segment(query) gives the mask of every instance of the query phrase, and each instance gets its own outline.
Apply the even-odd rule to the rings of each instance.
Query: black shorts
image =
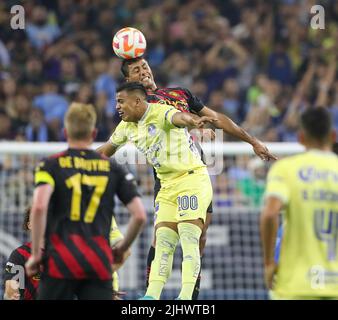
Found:
[[[58,279],[47,277],[43,277],[39,283],[38,296],[37,300],[75,300],[73,299],[82,300],[112,300],[112,280],[106,280],[104,281],[96,279],[73,280],[67,279]]]
[[[154,171],[154,177],[155,181],[154,190],[154,204],[157,196],[157,195],[161,188],[161,184],[159,179],[157,178],[155,170]],[[211,202],[207,209],[207,213],[212,213],[213,211],[213,207],[212,202]]]

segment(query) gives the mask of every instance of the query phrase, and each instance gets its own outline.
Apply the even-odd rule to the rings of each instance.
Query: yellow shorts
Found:
[[[114,216],[112,219],[112,221],[110,233],[110,244],[112,247],[116,245],[118,242],[122,240],[124,236],[123,235],[120,230],[119,230]]]
[[[155,200],[155,225],[161,222],[173,222],[177,223],[183,221],[199,219],[205,221],[207,209],[212,199],[212,194],[213,194],[211,182],[206,168],[202,168],[185,174],[166,183],[161,183],[161,188]]]

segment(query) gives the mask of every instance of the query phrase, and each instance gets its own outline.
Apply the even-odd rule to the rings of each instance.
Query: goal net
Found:
[[[214,191],[212,222],[207,233],[207,244],[203,257],[201,287],[199,299],[267,299],[267,293],[264,287],[262,259],[259,230],[259,217],[267,172],[270,164],[263,162],[254,155],[251,146],[243,143],[218,143],[204,145],[203,150],[212,157],[208,164]],[[23,214],[32,197],[34,167],[41,158],[65,149],[66,145],[62,143],[25,143],[12,142],[0,144],[0,300],[3,296],[4,285],[3,280],[4,266],[11,251],[29,239],[29,235],[22,230]],[[136,176],[148,214],[148,223],[141,235],[133,245],[132,254],[125,265],[119,270],[121,290],[127,292],[126,298],[136,299],[144,295],[147,253],[153,237],[153,179],[152,170],[132,146],[120,150],[117,159],[122,162],[127,160],[129,169]],[[179,247],[175,255],[173,272],[162,295],[162,299],[173,299],[179,291],[181,276],[180,270],[182,253]],[[267,145],[271,151],[280,157],[301,152],[303,149],[300,145],[291,143],[272,143]],[[129,216],[127,212],[119,202],[115,210],[117,221],[121,230],[125,231]]]

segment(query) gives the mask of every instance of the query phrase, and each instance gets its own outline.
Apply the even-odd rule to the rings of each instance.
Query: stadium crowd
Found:
[[[26,0],[21,2],[25,9],[25,30],[12,30],[10,26],[10,8],[17,2],[8,0],[0,3],[0,140],[39,141],[62,141],[63,116],[72,100],[94,103],[98,116],[99,135],[96,140],[104,141],[119,121],[115,108],[115,88],[123,80],[120,71],[120,61],[112,52],[111,43],[113,34],[124,26],[133,26],[140,29],[146,36],[148,46],[146,56],[154,72],[156,82],[161,86],[185,86],[202,99],[206,105],[229,116],[252,134],[265,141],[295,141],[299,112],[312,105],[325,106],[332,112],[336,128],[338,128],[338,82],[337,77],[338,1],[312,1],[278,0],[272,1],[222,0],[169,0],[163,1],[149,0],[137,1],[106,0],[54,0],[48,1]],[[310,27],[310,7],[316,3],[325,6],[325,30],[315,30]]]

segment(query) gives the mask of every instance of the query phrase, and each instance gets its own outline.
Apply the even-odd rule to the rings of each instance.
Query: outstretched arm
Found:
[[[276,160],[277,157],[270,153],[267,147],[260,141],[256,138],[252,136],[242,128],[235,123],[228,117],[223,114],[214,111],[207,107],[204,107],[199,113],[201,119],[204,117],[209,117],[217,120],[213,124],[218,128],[223,130],[226,133],[239,139],[252,145],[253,149],[257,156],[259,156],[263,160]]]
[[[178,112],[173,115],[173,116],[171,120],[172,124],[176,126],[177,127],[182,127],[180,128],[186,127],[190,129],[193,128],[201,128],[207,123],[212,123],[217,120],[216,119],[211,117],[205,116],[200,117],[191,113],[182,112]]]

